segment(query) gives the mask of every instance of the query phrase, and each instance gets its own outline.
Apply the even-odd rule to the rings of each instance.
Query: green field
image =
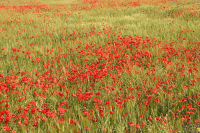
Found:
[[[33,132],[34,133],[75,133],[98,133],[102,132],[117,133],[167,133],[172,132],[189,133],[187,132],[195,133],[200,132],[200,11],[200,1],[180,0],[139,0],[137,1],[129,0],[33,0],[0,0],[0,132],[25,133]]]

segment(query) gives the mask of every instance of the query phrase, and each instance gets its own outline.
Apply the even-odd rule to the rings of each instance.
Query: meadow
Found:
[[[0,132],[23,133],[97,133],[103,132],[110,133],[170,133],[174,132],[185,133],[200,133],[200,127],[200,7],[200,1],[182,0],[14,0],[2,0],[0,3]]]

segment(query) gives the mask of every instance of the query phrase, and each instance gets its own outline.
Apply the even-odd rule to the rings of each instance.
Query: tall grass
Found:
[[[143,0],[139,1],[121,0],[114,1],[110,0],[101,1],[97,0],[55,1],[56,0],[44,1],[37,0],[33,1],[8,1],[1,1],[0,12],[0,126],[2,132],[107,132],[167,132],[199,132],[199,127],[200,111],[199,90],[200,86],[199,82],[200,50],[199,52],[200,40],[200,26],[199,22],[200,18],[200,10],[198,2],[185,1],[147,1]]]

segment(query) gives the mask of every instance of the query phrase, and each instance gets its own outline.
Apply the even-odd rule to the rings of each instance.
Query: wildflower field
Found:
[[[0,132],[25,133],[98,133],[104,132],[111,133],[168,133],[172,132],[187,133],[196,133],[200,132],[200,1],[182,0],[0,0]]]

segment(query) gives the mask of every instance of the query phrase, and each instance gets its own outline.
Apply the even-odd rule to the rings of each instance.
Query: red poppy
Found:
[[[85,128],[86,130],[90,130],[89,129],[86,125]]]
[[[129,123],[129,126],[134,126],[135,125],[132,121],[127,123]]]
[[[147,120],[151,121],[154,119],[150,118]]]
[[[113,114],[113,111],[110,111],[110,114]]]

